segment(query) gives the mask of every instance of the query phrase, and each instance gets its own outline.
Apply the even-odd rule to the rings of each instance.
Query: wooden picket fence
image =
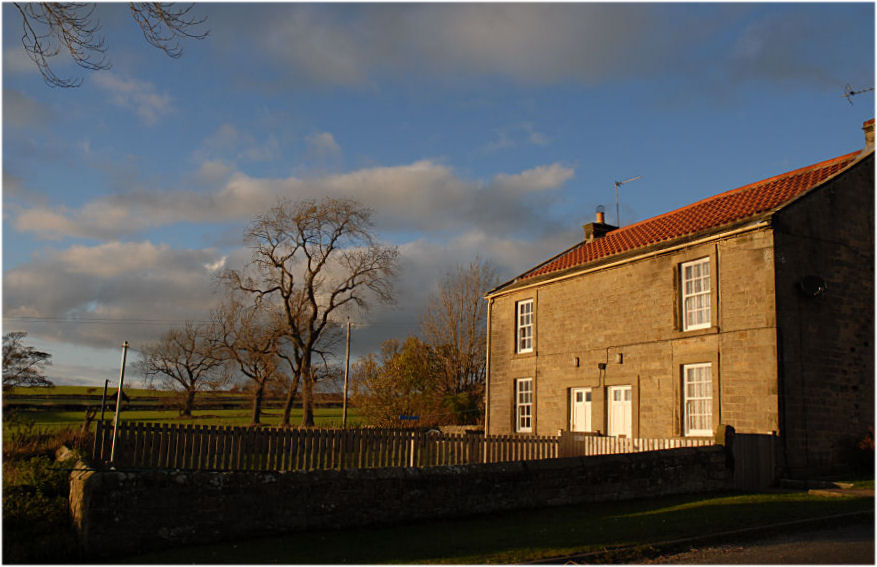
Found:
[[[395,429],[324,429],[256,428],[124,422],[118,428],[113,465],[119,468],[141,468],[236,471],[269,470],[300,470],[393,467],[418,467],[542,459],[558,457],[558,437],[485,436],[466,434],[441,434],[434,431]],[[111,453],[113,425],[108,422],[98,422],[92,458],[94,464],[108,463]]]
[[[587,434],[571,432],[562,432],[559,438],[559,444],[558,455],[563,457],[578,456],[590,456],[654,451],[687,447],[707,446],[714,444],[714,440],[710,438],[639,438],[605,437]]]

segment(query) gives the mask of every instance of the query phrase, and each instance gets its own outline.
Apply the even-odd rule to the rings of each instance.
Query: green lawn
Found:
[[[195,410],[191,418],[181,418],[176,410],[120,411],[120,422],[187,423],[202,425],[216,425],[245,426],[250,424],[252,413],[250,409],[233,409],[229,410]],[[44,410],[32,412],[23,412],[24,419],[41,429],[58,429],[66,427],[77,427],[83,423],[84,411],[58,411]],[[329,427],[340,426],[342,421],[342,408],[315,408],[315,423],[317,427]],[[279,424],[282,413],[280,409],[262,410],[261,423],[267,426],[275,426]],[[354,411],[348,410],[348,425],[355,426],[360,425],[362,420]],[[293,408],[290,421],[294,425],[300,424],[302,413],[301,408]],[[104,415],[107,420],[113,419],[113,412],[108,412]],[[3,428],[15,428],[14,424]]]
[[[652,500],[589,504],[503,513],[457,520],[407,523],[392,527],[313,531],[280,537],[167,550],[125,559],[132,563],[276,563],[298,564],[387,563],[517,563],[556,556],[590,552],[618,546],[652,543],[854,511],[874,510],[874,498],[814,496],[803,492],[774,492],[770,493],[670,497]]]

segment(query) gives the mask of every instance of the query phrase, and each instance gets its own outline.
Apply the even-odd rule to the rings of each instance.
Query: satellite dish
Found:
[[[800,280],[799,285],[802,292],[809,297],[817,297],[823,295],[827,288],[825,280],[819,276],[813,275],[806,275]]]

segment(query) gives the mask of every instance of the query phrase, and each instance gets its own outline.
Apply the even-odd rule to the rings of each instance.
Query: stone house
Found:
[[[777,434],[781,466],[791,474],[843,468],[853,457],[855,445],[874,423],[874,119],[864,124],[867,148],[728,191],[623,228],[610,227],[599,212],[596,222],[584,225],[584,240],[489,292],[485,431],[489,434],[555,435],[560,431],[581,431],[601,435],[652,438],[712,437],[719,424],[734,426],[738,433]]]

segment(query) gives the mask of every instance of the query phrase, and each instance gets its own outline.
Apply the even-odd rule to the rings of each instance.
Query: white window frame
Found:
[[[516,352],[520,354],[533,352],[534,332],[534,301],[531,299],[516,302]]]
[[[710,328],[712,323],[711,318],[712,311],[711,298],[711,282],[710,257],[696,260],[680,264],[680,283],[682,326],[683,331],[687,331]],[[691,324],[689,315],[698,312],[705,312],[705,321]],[[692,272],[699,266],[701,274],[688,276],[686,273],[690,268]],[[697,302],[700,306],[694,307]]]
[[[713,412],[712,379],[711,363],[683,364],[682,380],[683,402],[683,432],[685,436],[695,436],[700,437],[713,435]]]
[[[520,378],[515,381],[515,431],[519,433],[532,433],[533,429],[533,378]]]

